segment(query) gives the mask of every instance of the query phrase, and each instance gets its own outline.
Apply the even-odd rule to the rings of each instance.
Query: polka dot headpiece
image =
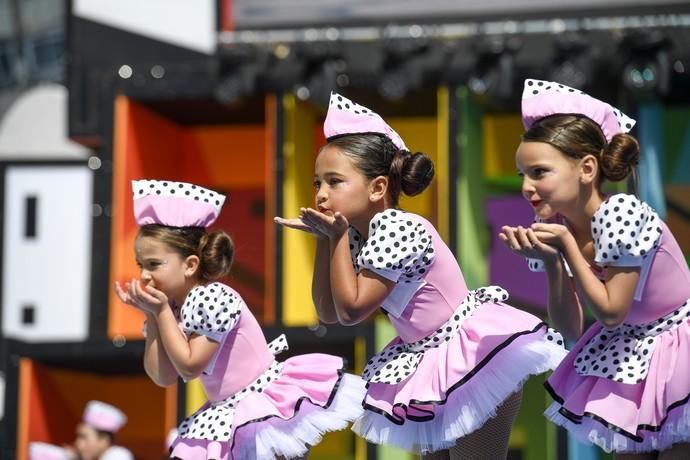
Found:
[[[527,79],[526,78],[522,98],[522,119],[525,129],[529,129],[536,121],[547,116],[557,114],[579,114],[587,117],[599,125],[608,141],[616,134],[629,132],[637,122],[609,104],[592,97],[583,92],[555,82]]]
[[[408,150],[399,134],[392,129],[379,115],[369,109],[350,100],[336,93],[331,93],[328,111],[326,117],[323,128],[326,139],[349,134],[360,134],[371,133],[382,134],[389,138],[399,149]]]
[[[175,227],[208,227],[216,221],[225,200],[225,196],[213,191],[193,184],[181,182],[150,180],[131,181],[134,198],[134,212],[137,225],[160,224]]]

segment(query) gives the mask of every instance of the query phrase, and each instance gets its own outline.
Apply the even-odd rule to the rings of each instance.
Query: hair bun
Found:
[[[604,178],[613,182],[617,182],[625,179],[630,175],[639,162],[640,151],[638,142],[633,136],[624,133],[614,135],[609,144],[607,144],[601,156],[601,171]]]
[[[405,159],[401,173],[402,184],[401,188],[404,193],[409,196],[414,196],[419,194],[427,188],[433,179],[435,172],[433,163],[427,155],[421,152],[417,152],[411,155],[408,151],[408,155]]]

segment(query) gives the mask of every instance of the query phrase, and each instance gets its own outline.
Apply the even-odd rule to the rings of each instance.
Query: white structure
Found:
[[[66,109],[67,91],[61,85],[47,85],[34,88],[19,98],[0,122],[0,164],[4,173],[2,246],[2,332],[5,337],[32,342],[79,341],[86,339],[88,334],[92,228],[93,173],[85,164],[91,151],[67,139]],[[63,160],[84,160],[78,162]]]

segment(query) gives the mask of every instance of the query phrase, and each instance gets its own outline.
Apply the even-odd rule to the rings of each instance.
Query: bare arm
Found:
[[[606,280],[603,284],[592,272],[572,236],[564,239],[564,252],[576,280],[582,288],[583,294],[596,319],[609,328],[622,324],[632,304],[635,291],[640,276],[640,267],[609,267]]]
[[[168,361],[174,368],[179,376],[187,380],[193,379],[201,374],[218,348],[220,344],[203,336],[194,335],[189,339],[178,327],[177,320],[169,304],[167,294],[148,285],[143,286],[139,279],[134,279],[126,285],[126,291],[122,289],[117,282],[115,286],[116,293],[121,300],[146,312],[150,320],[149,328],[153,332],[150,345],[145,356],[145,368],[153,374],[163,382],[168,382],[168,369],[161,358],[162,351],[164,351]],[[159,342],[154,346],[154,342]]]
[[[583,319],[584,315],[583,310],[576,293],[573,281],[568,274],[560,257],[556,259],[545,261],[545,269],[547,274],[548,286],[548,300],[547,309],[549,317],[554,327],[562,333],[565,338],[572,340],[579,338],[583,331]]]
[[[190,380],[199,376],[207,366],[220,344],[204,336],[192,335],[189,339],[178,328],[177,321],[171,308],[164,308],[155,316],[163,345],[171,363],[183,379]]]
[[[330,277],[330,261],[331,257],[330,253],[329,240],[326,238],[316,238],[316,244],[317,242],[313,275],[312,280],[312,298],[318,315],[321,321],[327,324],[333,324],[339,321],[333,302]]]
[[[304,218],[305,208],[300,208],[300,218],[296,218],[288,219],[280,217],[275,217],[273,221],[284,227],[299,230],[312,235],[316,237],[316,250],[313,274],[312,279],[312,298],[317,314],[322,322],[328,324],[333,324],[338,322],[338,317],[334,309],[330,283],[330,250],[327,236],[305,222]]]
[[[362,270],[357,275],[352,264],[347,233],[343,233],[340,237],[329,238],[331,255],[330,268],[330,278],[334,307],[340,323],[346,325],[354,325],[364,320],[379,308],[384,300],[394,288],[395,282],[382,277],[369,270]]]
[[[567,339],[577,339],[583,332],[583,310],[576,293],[574,283],[570,278],[563,262],[559,248],[552,244],[547,244],[540,240],[531,228],[503,226],[499,237],[513,253],[526,257],[542,260],[547,274],[548,288],[547,310],[550,320],[555,328],[561,332]]]
[[[169,386],[175,384],[178,378],[178,373],[170,361],[164,348],[161,341],[155,317],[151,314],[147,312],[147,319],[146,334],[144,356],[144,368],[147,374],[156,385],[163,387]]]

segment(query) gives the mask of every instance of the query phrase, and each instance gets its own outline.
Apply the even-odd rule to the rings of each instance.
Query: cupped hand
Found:
[[[555,246],[561,250],[563,250],[569,237],[572,238],[572,234],[565,225],[553,223],[534,223],[530,228],[540,241],[550,245]]]
[[[296,218],[285,218],[277,216],[273,219],[275,223],[288,228],[299,230],[312,235],[318,238],[326,238],[327,236],[308,224],[304,221],[303,216],[305,208],[300,208],[300,217]]]
[[[115,291],[119,299],[124,303],[128,304],[148,313],[157,314],[161,312],[164,308],[168,307],[168,298],[166,294],[147,284],[145,286],[139,279],[133,279],[125,284],[124,290],[117,281],[115,284]]]
[[[331,239],[335,239],[339,238],[346,233],[349,227],[349,222],[340,212],[336,212],[331,215],[323,213],[313,208],[302,208],[300,218],[305,224]]]
[[[552,260],[558,257],[560,253],[559,248],[540,239],[535,231],[531,228],[503,226],[498,236],[501,241],[514,253],[528,258],[544,260]]]

